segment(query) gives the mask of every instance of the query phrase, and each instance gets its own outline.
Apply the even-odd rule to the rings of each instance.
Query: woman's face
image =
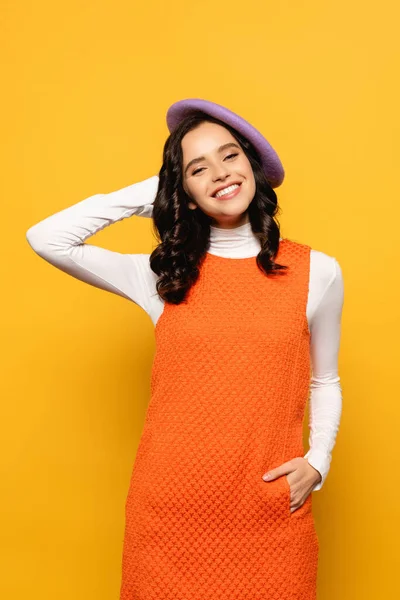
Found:
[[[222,228],[232,228],[237,227],[249,221],[247,210],[255,194],[256,188],[253,171],[250,162],[238,142],[226,128],[217,124],[206,121],[186,134],[182,140],[183,163],[182,168],[184,190],[192,200],[189,204],[189,208],[194,209],[199,208],[211,218],[211,222],[214,226]],[[234,184],[239,185],[231,192],[217,197],[216,192]],[[223,148],[227,144],[233,144]]]

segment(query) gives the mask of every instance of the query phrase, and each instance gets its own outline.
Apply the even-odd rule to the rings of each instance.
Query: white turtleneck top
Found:
[[[149,254],[123,254],[85,243],[87,239],[105,227],[131,216],[151,217],[159,180],[157,175],[113,192],[93,195],[48,217],[31,227],[26,234],[29,244],[36,253],[51,264],[81,281],[119,295],[141,306],[155,325],[163,310],[164,303],[157,294],[155,285],[158,277],[149,267]],[[342,394],[338,372],[338,359],[343,301],[343,281],[341,269],[336,259],[322,252],[312,249],[310,255],[309,291],[306,311],[310,334],[310,355],[312,370],[310,385],[309,448],[304,457],[321,475],[321,481],[314,486],[312,492],[321,489],[328,474],[342,410]],[[252,232],[250,222],[232,229],[211,228],[209,252],[226,258],[245,258],[257,255],[260,249],[259,242]]]

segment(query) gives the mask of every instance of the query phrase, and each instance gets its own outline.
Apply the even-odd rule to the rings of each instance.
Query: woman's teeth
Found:
[[[234,184],[230,186],[221,190],[215,194],[215,197],[218,198],[223,195],[231,193],[234,189],[238,188],[239,186],[238,184]]]

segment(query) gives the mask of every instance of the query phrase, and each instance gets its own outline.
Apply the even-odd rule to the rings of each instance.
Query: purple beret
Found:
[[[235,113],[221,105],[206,100],[192,98],[194,99],[184,99],[176,102],[170,106],[167,112],[166,119],[168,128],[171,133],[180,122],[193,111],[200,110],[208,114],[221,120],[234,128],[247,138],[254,146],[258,152],[261,158],[264,172],[268,181],[273,188],[278,187],[283,181],[285,173],[281,162],[276,152],[262,134],[247,121]]]

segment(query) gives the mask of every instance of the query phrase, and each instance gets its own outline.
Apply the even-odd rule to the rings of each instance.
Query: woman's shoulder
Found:
[[[283,238],[286,244],[296,251],[309,252],[310,258],[310,278],[312,278],[314,282],[317,281],[325,289],[335,281],[342,281],[342,272],[341,267],[336,257],[332,255],[312,247],[308,244],[298,241],[292,238]]]
[[[317,289],[320,291],[321,297],[329,293],[333,296],[338,298],[343,296],[343,276],[341,267],[336,257],[322,251],[312,248],[310,254],[310,288]]]

